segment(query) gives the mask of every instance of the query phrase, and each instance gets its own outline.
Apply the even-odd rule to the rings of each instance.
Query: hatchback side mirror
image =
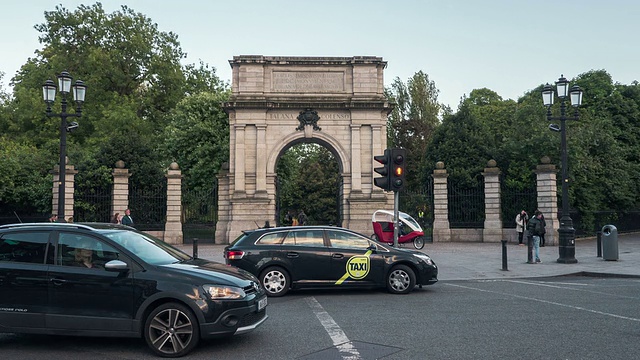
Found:
[[[111,260],[105,264],[105,270],[109,271],[120,272],[125,272],[129,270],[128,264],[120,260]]]

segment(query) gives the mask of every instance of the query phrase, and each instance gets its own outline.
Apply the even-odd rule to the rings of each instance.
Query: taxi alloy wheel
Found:
[[[149,315],[145,323],[144,333],[146,341],[151,350],[161,357],[180,357],[185,355],[195,348],[200,339],[198,320],[189,308],[181,304],[175,303],[166,303],[153,310]]]
[[[269,267],[261,273],[260,280],[263,286],[266,291],[268,296],[277,297],[282,296],[288,292],[290,285],[290,278],[287,272],[283,269],[279,267]]]
[[[388,275],[387,282],[387,288],[391,293],[398,294],[406,294],[413,290],[415,286],[416,282],[415,274],[412,269],[405,265],[397,265],[391,269]]]

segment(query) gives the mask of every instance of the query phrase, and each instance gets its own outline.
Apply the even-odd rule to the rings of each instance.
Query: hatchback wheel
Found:
[[[413,290],[415,286],[416,282],[415,274],[412,269],[405,265],[398,265],[393,267],[389,273],[387,279],[387,288],[391,293],[398,294],[406,294]]]
[[[277,297],[282,296],[288,292],[290,285],[290,278],[287,272],[283,269],[279,267],[269,267],[262,272],[260,276],[260,280],[263,286],[266,291],[268,296]]]
[[[145,339],[149,347],[158,355],[164,357],[180,357],[190,352],[197,344],[200,338],[198,321],[192,311],[182,304],[174,303],[166,303],[153,310],[146,319],[144,331]]]

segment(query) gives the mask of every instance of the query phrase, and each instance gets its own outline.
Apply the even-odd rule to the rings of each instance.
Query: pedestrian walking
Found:
[[[524,209],[518,214],[517,215],[515,220],[516,224],[516,230],[518,234],[518,242],[520,246],[524,246],[523,240],[524,232],[527,226],[528,219],[528,215]]]

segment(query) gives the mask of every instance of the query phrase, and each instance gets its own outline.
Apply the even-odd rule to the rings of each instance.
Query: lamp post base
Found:
[[[559,237],[559,257],[557,260],[558,263],[573,264],[578,262],[575,256],[575,229],[571,226],[562,226],[566,224],[561,223],[561,227],[558,229]]]

